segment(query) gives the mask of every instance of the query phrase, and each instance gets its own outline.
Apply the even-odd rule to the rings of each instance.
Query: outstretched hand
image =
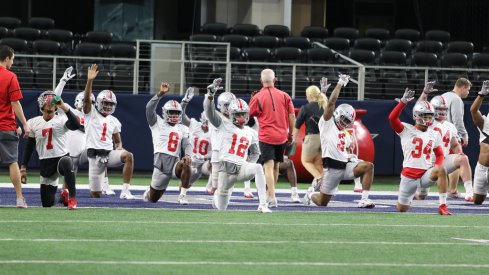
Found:
[[[401,99],[401,101],[405,104],[407,104],[414,99],[415,91],[413,91],[408,88],[406,88],[403,96]]]
[[[488,93],[489,95],[489,80],[485,80],[483,83],[481,90],[478,93],[478,95],[483,96],[487,95]]]
[[[194,95],[194,87],[189,87],[186,91],[182,100],[182,102],[186,102],[187,103],[191,101]]]
[[[342,85],[344,87],[347,85],[350,79],[350,76],[345,74],[340,74],[339,77],[338,84]]]
[[[64,73],[62,78],[60,79],[65,82],[66,82],[70,80],[71,79],[77,75],[75,74],[71,74],[73,69],[73,67],[71,66],[67,68]]]
[[[212,84],[210,84],[207,88],[208,94],[212,96],[219,90],[224,89],[220,85],[222,81],[222,79],[221,78],[217,78],[215,79],[214,79]]]
[[[157,95],[159,97],[163,96],[164,95],[169,92],[170,88],[171,88],[170,84],[166,82],[162,82],[160,86],[160,89]]]
[[[321,92],[326,93],[329,88],[331,85],[332,84],[328,84],[328,79],[326,77],[322,77],[320,81],[320,84]]]
[[[92,64],[88,69],[87,75],[87,79],[89,80],[93,80],[97,77],[98,73],[99,73],[97,64]]]
[[[426,94],[430,94],[430,93],[438,91],[437,89],[434,89],[434,84],[435,86],[436,81],[429,81],[431,82],[426,82],[424,87],[423,92]]]

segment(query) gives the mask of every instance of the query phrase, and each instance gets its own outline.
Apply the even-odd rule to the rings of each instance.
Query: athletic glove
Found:
[[[340,73],[339,78],[338,84],[342,85],[344,87],[348,84],[350,77],[350,76],[345,74],[341,74]]]
[[[330,83],[329,85],[326,77],[322,77],[320,81],[321,92],[326,93],[328,89],[331,85]]]
[[[73,67],[71,66],[67,68],[64,73],[62,78],[60,79],[65,82],[66,82],[76,76],[76,74],[71,74],[73,69]]]
[[[214,79],[212,84],[211,84],[207,87],[208,95],[212,96],[219,90],[223,89],[223,87],[220,87],[222,80],[221,78],[216,78],[218,79]]]
[[[415,91],[409,90],[409,88],[406,88],[403,96],[401,99],[401,100],[404,104],[408,104],[411,100],[415,99],[414,98]]]
[[[193,87],[189,87],[186,91],[184,97],[183,96],[182,102],[183,102],[187,103],[191,101],[194,95],[194,89]]]
[[[488,93],[489,95],[489,80],[485,80],[483,83],[481,90],[478,93],[478,95],[483,96],[487,95]]]
[[[431,82],[426,82],[424,87],[423,91],[425,94],[429,94],[433,92],[438,91],[437,89],[434,89],[434,84],[435,86],[436,81],[429,81]]]

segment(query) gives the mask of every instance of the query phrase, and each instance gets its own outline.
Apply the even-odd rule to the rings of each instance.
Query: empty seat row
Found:
[[[27,26],[38,29],[45,30],[54,29],[55,27],[55,22],[53,19],[44,17],[33,17],[28,20]],[[19,27],[22,25],[22,21],[20,19],[13,17],[0,17],[0,27],[5,27],[9,29],[14,29]]]
[[[196,42],[229,42],[232,47],[237,47],[242,48],[251,47],[274,48],[285,46],[290,47],[296,47],[304,50],[312,47],[311,41],[305,37],[287,37],[283,39],[276,36],[270,36],[268,35],[252,37],[251,38],[245,35],[237,34],[228,34],[223,36],[219,38],[215,35],[209,34],[195,34],[190,37],[190,40]]]

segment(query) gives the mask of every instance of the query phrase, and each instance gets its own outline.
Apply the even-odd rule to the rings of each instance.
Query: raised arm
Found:
[[[156,110],[159,100],[167,93],[168,93],[171,87],[170,84],[166,83],[167,82],[162,82],[160,86],[160,89],[158,93],[153,96],[147,104],[146,107],[146,115],[147,121],[150,126],[153,126],[157,121],[157,117]]]
[[[484,124],[484,120],[480,111],[481,110],[479,110],[484,98],[489,92],[489,80],[487,80],[483,82],[482,90],[478,92],[478,95],[474,101],[470,108],[472,119],[475,125],[482,131],[483,129]]]
[[[186,91],[184,97],[183,97],[181,102],[182,110],[182,124],[188,127],[190,126],[190,119],[186,114],[186,108],[189,102],[190,102],[194,95],[194,89],[193,87],[189,87]]]
[[[406,88],[405,92],[403,96],[396,107],[392,110],[389,116],[389,121],[392,128],[396,133],[400,133],[403,131],[404,127],[399,118],[400,115],[402,111],[407,104],[414,99],[414,96],[415,92]]]
[[[223,89],[220,86],[222,79],[220,78],[216,78],[218,79],[214,79],[213,83],[211,84],[207,87],[207,91],[208,91],[204,99],[204,111],[211,124],[215,127],[219,127],[221,124],[221,119],[217,112],[215,111],[214,102],[213,104],[214,96],[217,91]]]
[[[73,69],[72,65],[65,70],[65,71],[57,86],[54,91],[57,96],[61,96],[61,95],[63,91],[64,87],[69,80],[73,78],[77,74],[71,74]]]
[[[84,101],[83,110],[85,114],[87,114],[91,112],[92,108],[92,103],[91,99],[92,89],[93,80],[95,79],[98,74],[98,67],[96,64],[92,64],[88,69],[87,76],[87,81],[84,93]]]
[[[59,96],[59,101],[56,101],[55,104],[58,108],[63,110],[63,111],[66,115],[68,119],[65,124],[65,127],[69,129],[70,130],[78,130],[81,126],[79,121],[76,116],[75,116],[71,110],[68,105],[67,106]]]
[[[327,121],[331,118],[333,113],[335,109],[336,102],[342,87],[346,86],[349,81],[350,77],[349,75],[341,74],[339,76],[339,80],[330,97],[325,109],[324,108],[323,118],[326,122]]]

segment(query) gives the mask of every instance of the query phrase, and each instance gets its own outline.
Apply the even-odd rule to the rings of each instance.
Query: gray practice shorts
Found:
[[[430,168],[424,173],[422,177],[418,179],[414,179],[406,177],[402,175],[401,176],[398,199],[399,204],[404,205],[410,205],[412,201],[418,187],[425,189],[430,187],[436,184],[436,182],[429,179],[433,168]]]
[[[335,195],[338,189],[338,186],[342,180],[354,180],[354,174],[353,170],[358,164],[358,162],[348,162],[345,169],[323,168],[323,172],[320,192],[327,195]]]
[[[474,173],[474,193],[476,194],[483,195],[487,195],[487,194],[489,190],[489,167],[485,166],[484,166],[478,162],[477,162]]]
[[[7,163],[5,164],[10,164],[18,161],[18,150],[19,138],[16,133],[15,131],[0,131],[0,162]]]

